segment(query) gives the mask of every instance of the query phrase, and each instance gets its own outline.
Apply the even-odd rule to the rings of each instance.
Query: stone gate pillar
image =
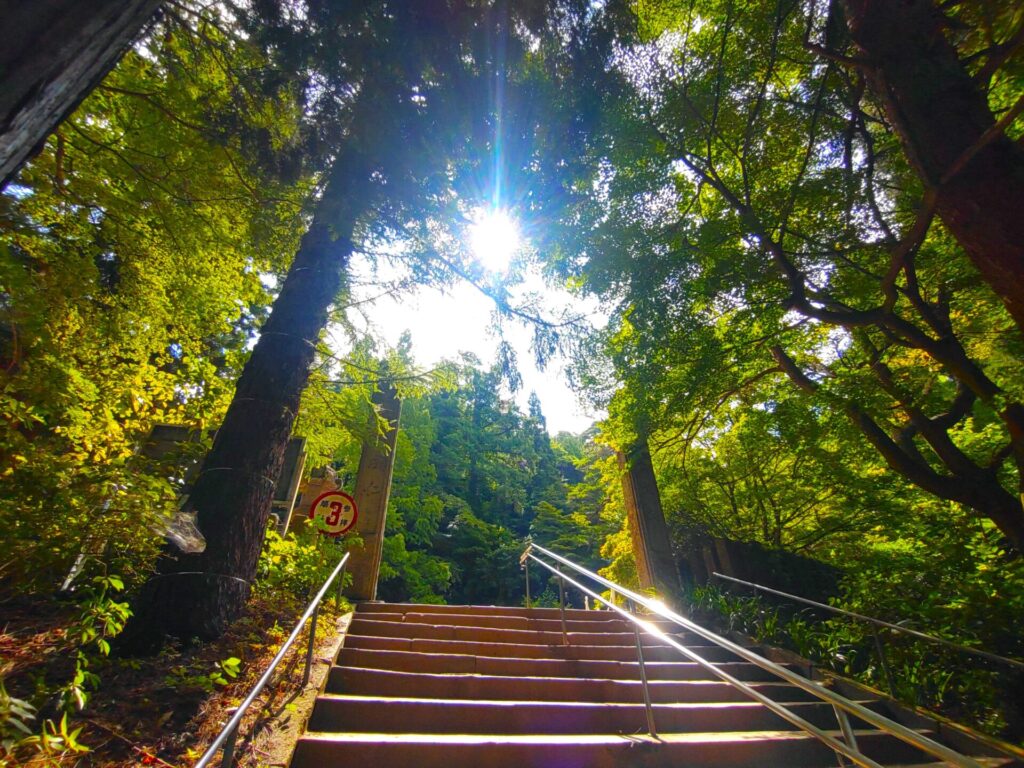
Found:
[[[681,596],[681,586],[661,502],[647,440],[640,440],[626,452],[616,452],[622,477],[625,504],[631,533],[632,545],[641,588],[654,588],[660,599],[678,608]]]
[[[353,496],[358,512],[355,528],[364,542],[363,548],[352,551],[348,568],[354,580],[346,592],[347,597],[359,601],[375,600],[376,596],[385,530],[386,516],[395,458],[395,451],[401,408],[401,402],[392,384],[381,384],[381,390],[373,395],[372,401],[379,409],[380,415],[388,421],[389,427],[385,434],[363,444]]]

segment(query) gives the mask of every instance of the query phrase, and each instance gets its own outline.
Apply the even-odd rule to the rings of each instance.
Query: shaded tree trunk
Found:
[[[0,56],[0,188],[6,185],[23,163],[39,151],[45,140],[109,71],[161,5],[162,0],[0,0],[0,15],[6,31]]]
[[[1019,328],[1024,329],[1024,184],[1024,150],[999,130],[987,102],[985,88],[968,73],[943,31],[945,20],[932,0],[842,0],[852,38],[860,50],[859,65],[900,138],[911,163],[926,184],[938,190],[936,212],[986,280],[1006,305]]]
[[[617,452],[617,459],[621,475],[623,494],[630,529],[632,546],[640,585],[643,589],[654,588],[663,601],[677,607],[682,604],[682,591],[670,533],[665,518],[647,439],[642,437],[625,452]]]
[[[135,613],[119,645],[124,652],[141,653],[158,649],[165,636],[216,638],[240,615],[249,596],[268,522],[276,479],[280,473],[287,444],[315,354],[315,346],[328,318],[328,309],[340,291],[352,246],[351,239],[356,221],[371,206],[365,185],[368,173],[361,161],[339,157],[310,227],[304,237],[256,345],[238,381],[234,397],[197,478],[189,500],[207,544],[204,553],[194,554],[166,551],[156,572],[135,603]]]

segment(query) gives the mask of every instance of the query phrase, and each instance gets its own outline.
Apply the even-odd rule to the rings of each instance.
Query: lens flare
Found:
[[[504,210],[490,210],[480,209],[473,217],[468,233],[468,243],[474,257],[484,268],[494,272],[503,272],[507,270],[512,259],[520,246],[520,234],[515,220]]]

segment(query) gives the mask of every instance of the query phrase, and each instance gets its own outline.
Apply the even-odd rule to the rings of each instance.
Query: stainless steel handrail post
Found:
[[[542,546],[531,544],[532,549],[607,588],[615,590],[656,616],[663,618],[765,670],[786,682],[811,694],[816,698],[846,711],[870,725],[952,765],[962,768],[982,768],[980,763],[898,722],[847,698],[818,683],[761,656],[750,649],[727,639],[690,620],[662,604],[584,568]],[[570,577],[563,576],[569,584],[607,605],[620,615],[639,624],[642,629],[678,651],[740,692],[761,703],[783,718],[864,768],[881,768],[880,764],[844,743],[801,717],[784,705],[773,700],[701,656],[652,623],[636,618]],[[527,555],[554,573],[555,568],[533,555]]]
[[[563,645],[569,645],[565,613],[565,586],[564,579],[560,570],[556,567],[559,579],[559,601],[561,625],[562,633]]]
[[[343,599],[344,583],[346,572],[346,567],[345,563],[342,563],[342,567],[338,579],[338,589],[336,595],[336,608],[340,609],[341,604]]]
[[[319,603],[313,612],[310,620],[309,637],[307,647],[305,665],[302,683],[303,689],[309,682],[311,671],[312,661],[315,647],[317,623],[319,611]]]
[[[531,608],[531,603],[530,584],[528,560],[524,561],[525,577],[525,584],[526,606],[527,609]]]
[[[193,768],[206,768],[212,761],[217,752],[223,749],[222,765],[228,768],[234,753],[238,729],[244,714],[264,688],[288,651],[296,641],[307,620],[317,612],[321,602],[340,572],[344,569],[350,553],[346,553],[322,586],[295,625],[291,633],[279,649],[273,660],[230,719]],[[315,622],[310,633],[315,637]]]
[[[238,726],[236,725],[232,730],[223,748],[221,764],[221,768],[231,768],[237,737]]]
[[[895,698],[896,694],[894,681],[879,633],[875,630],[872,634],[875,647],[879,660],[887,685],[890,696]]]
[[[644,656],[642,646],[642,640],[639,630],[639,625],[634,621],[633,626],[637,658],[644,702],[648,731],[652,738],[657,738],[657,733]],[[636,610],[632,600],[627,600],[627,606],[630,614],[635,616]]]
[[[584,586],[570,577],[566,577],[567,582],[602,603],[619,615],[635,623],[649,633],[658,638],[750,698],[754,699],[787,721],[795,725],[836,751],[845,755],[862,768],[884,768],[879,763],[851,749],[845,744],[777,702],[703,658],[655,626],[632,615],[622,608],[612,604],[602,596]],[[666,615],[672,612],[647,604],[647,599],[620,586],[627,599],[633,599],[656,614],[661,615],[660,611],[664,610]],[[605,580],[567,561],[573,567],[598,580]],[[554,572],[551,566],[531,555],[538,563]],[[983,768],[978,763],[970,762],[968,768]],[[778,667],[774,663],[761,659],[768,667]],[[679,623],[674,614],[669,620]],[[735,645],[723,639],[719,639],[728,645]],[[547,550],[543,550],[545,554],[551,554]]]
[[[834,704],[833,708],[844,740],[852,750],[859,751],[857,744],[855,735],[846,712]],[[840,768],[845,768],[846,762],[840,753],[836,753],[837,760]]]
[[[524,568],[525,574],[525,590],[526,608],[529,610],[532,606],[530,587],[529,561],[532,545],[532,539],[528,536],[526,540],[527,545],[519,559],[520,565]]]

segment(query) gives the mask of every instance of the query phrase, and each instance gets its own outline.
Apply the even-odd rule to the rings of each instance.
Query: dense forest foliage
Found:
[[[241,616],[250,597],[299,600],[322,569],[312,530],[265,542],[272,487],[290,434],[307,438],[307,472],[329,465],[351,483],[362,443],[380,431],[370,398],[382,380],[396,385],[403,402],[379,596],[392,601],[522,604],[525,590],[518,559],[527,536],[632,587],[637,581],[615,452],[649,444],[674,545],[681,552],[717,536],[809,557],[840,569],[839,605],[1010,657],[1024,657],[1024,306],[1022,238],[1024,65],[1021,4],[981,0],[892,4],[866,20],[861,3],[713,0],[425,2],[396,13],[391,2],[208,4],[186,0],[169,4],[0,195],[0,610],[61,603],[63,668],[40,659],[0,664],[0,729],[11,756],[50,742],[25,742],[4,683],[55,722],[86,707],[125,623],[151,652],[168,636],[214,638]],[[361,304],[352,254],[398,277],[374,288],[390,296],[467,283],[494,301],[495,351],[485,358],[468,353],[425,372],[407,340],[392,348],[352,319]],[[993,666],[967,674],[964,658],[908,646],[895,652],[899,671],[916,680],[902,693],[1020,739],[1022,714],[1004,705],[1018,678]],[[578,396],[606,417],[582,435],[549,434],[539,397],[515,406],[516,355],[501,333],[511,322],[528,325],[541,364],[563,355]],[[880,670],[864,659],[871,634],[841,623],[796,623],[767,635],[880,685]],[[524,240],[508,271],[490,272],[465,243],[473,212],[497,202],[518,222]],[[599,304],[607,323],[552,312],[544,294],[524,289],[536,278]],[[700,584],[687,598],[761,633],[765,613]],[[191,498],[206,552],[182,549],[178,503],[187,462],[202,464]],[[150,429],[165,422],[193,428],[198,441],[159,461],[141,450]],[[244,589],[196,578],[183,588],[173,574],[227,576]],[[550,604],[557,596],[537,573],[533,595]],[[50,732],[58,761],[70,742]],[[886,24],[903,31],[896,56]]]
[[[522,604],[526,592],[519,562],[526,536],[555,547],[590,568],[602,563],[598,551],[607,531],[620,521],[603,519],[603,505],[594,503],[594,487],[583,482],[589,473],[594,477],[607,454],[571,435],[548,436],[537,396],[532,396],[528,415],[501,399],[499,371],[460,365],[455,388],[404,401],[381,581],[382,599],[463,604]],[[540,595],[545,578],[533,573],[533,595]]]

